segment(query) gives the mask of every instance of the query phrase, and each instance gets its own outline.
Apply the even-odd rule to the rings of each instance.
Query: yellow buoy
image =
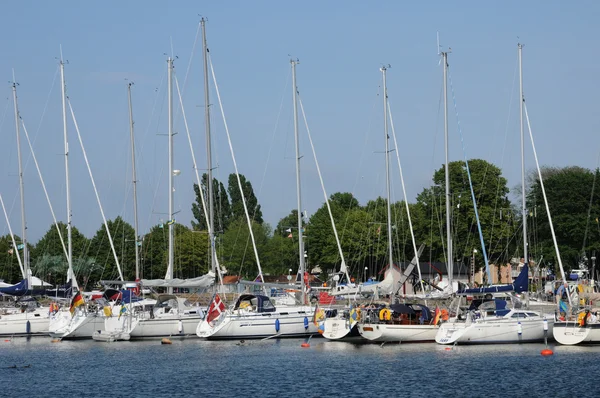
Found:
[[[172,344],[171,340],[167,338],[162,338],[161,343],[162,344]]]

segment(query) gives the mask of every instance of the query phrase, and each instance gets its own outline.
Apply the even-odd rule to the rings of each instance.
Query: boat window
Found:
[[[518,312],[514,313],[511,317],[512,318],[525,318],[528,316],[524,313],[520,312]]]
[[[263,308],[264,310],[273,309],[275,308],[271,301],[269,300],[265,300],[263,303]]]
[[[535,313],[527,313],[527,316],[531,317],[535,317],[539,315]]]

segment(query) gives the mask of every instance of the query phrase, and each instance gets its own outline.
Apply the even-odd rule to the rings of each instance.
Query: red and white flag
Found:
[[[209,324],[214,320],[217,318],[225,311],[226,307],[225,305],[218,294],[215,294],[215,295],[209,307],[208,312],[206,319],[206,320]]]

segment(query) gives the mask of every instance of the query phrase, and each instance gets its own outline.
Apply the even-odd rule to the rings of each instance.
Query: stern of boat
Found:
[[[324,332],[321,334],[327,339],[334,340],[338,340],[343,338],[350,334],[352,330],[352,328],[356,326],[357,320],[352,322],[348,319],[328,318],[324,321]]]
[[[577,324],[577,322],[555,322],[553,326],[552,334],[554,338],[559,344],[566,345],[574,345],[582,343],[588,341],[592,329],[588,327],[582,327]],[[600,340],[597,341],[600,343]]]

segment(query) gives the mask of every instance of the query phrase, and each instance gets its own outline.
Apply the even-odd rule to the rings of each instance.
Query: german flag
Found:
[[[71,302],[70,309],[69,309],[72,316],[74,315],[75,309],[79,306],[84,304],[85,303],[83,297],[80,292],[77,292],[77,293],[73,298]]]

